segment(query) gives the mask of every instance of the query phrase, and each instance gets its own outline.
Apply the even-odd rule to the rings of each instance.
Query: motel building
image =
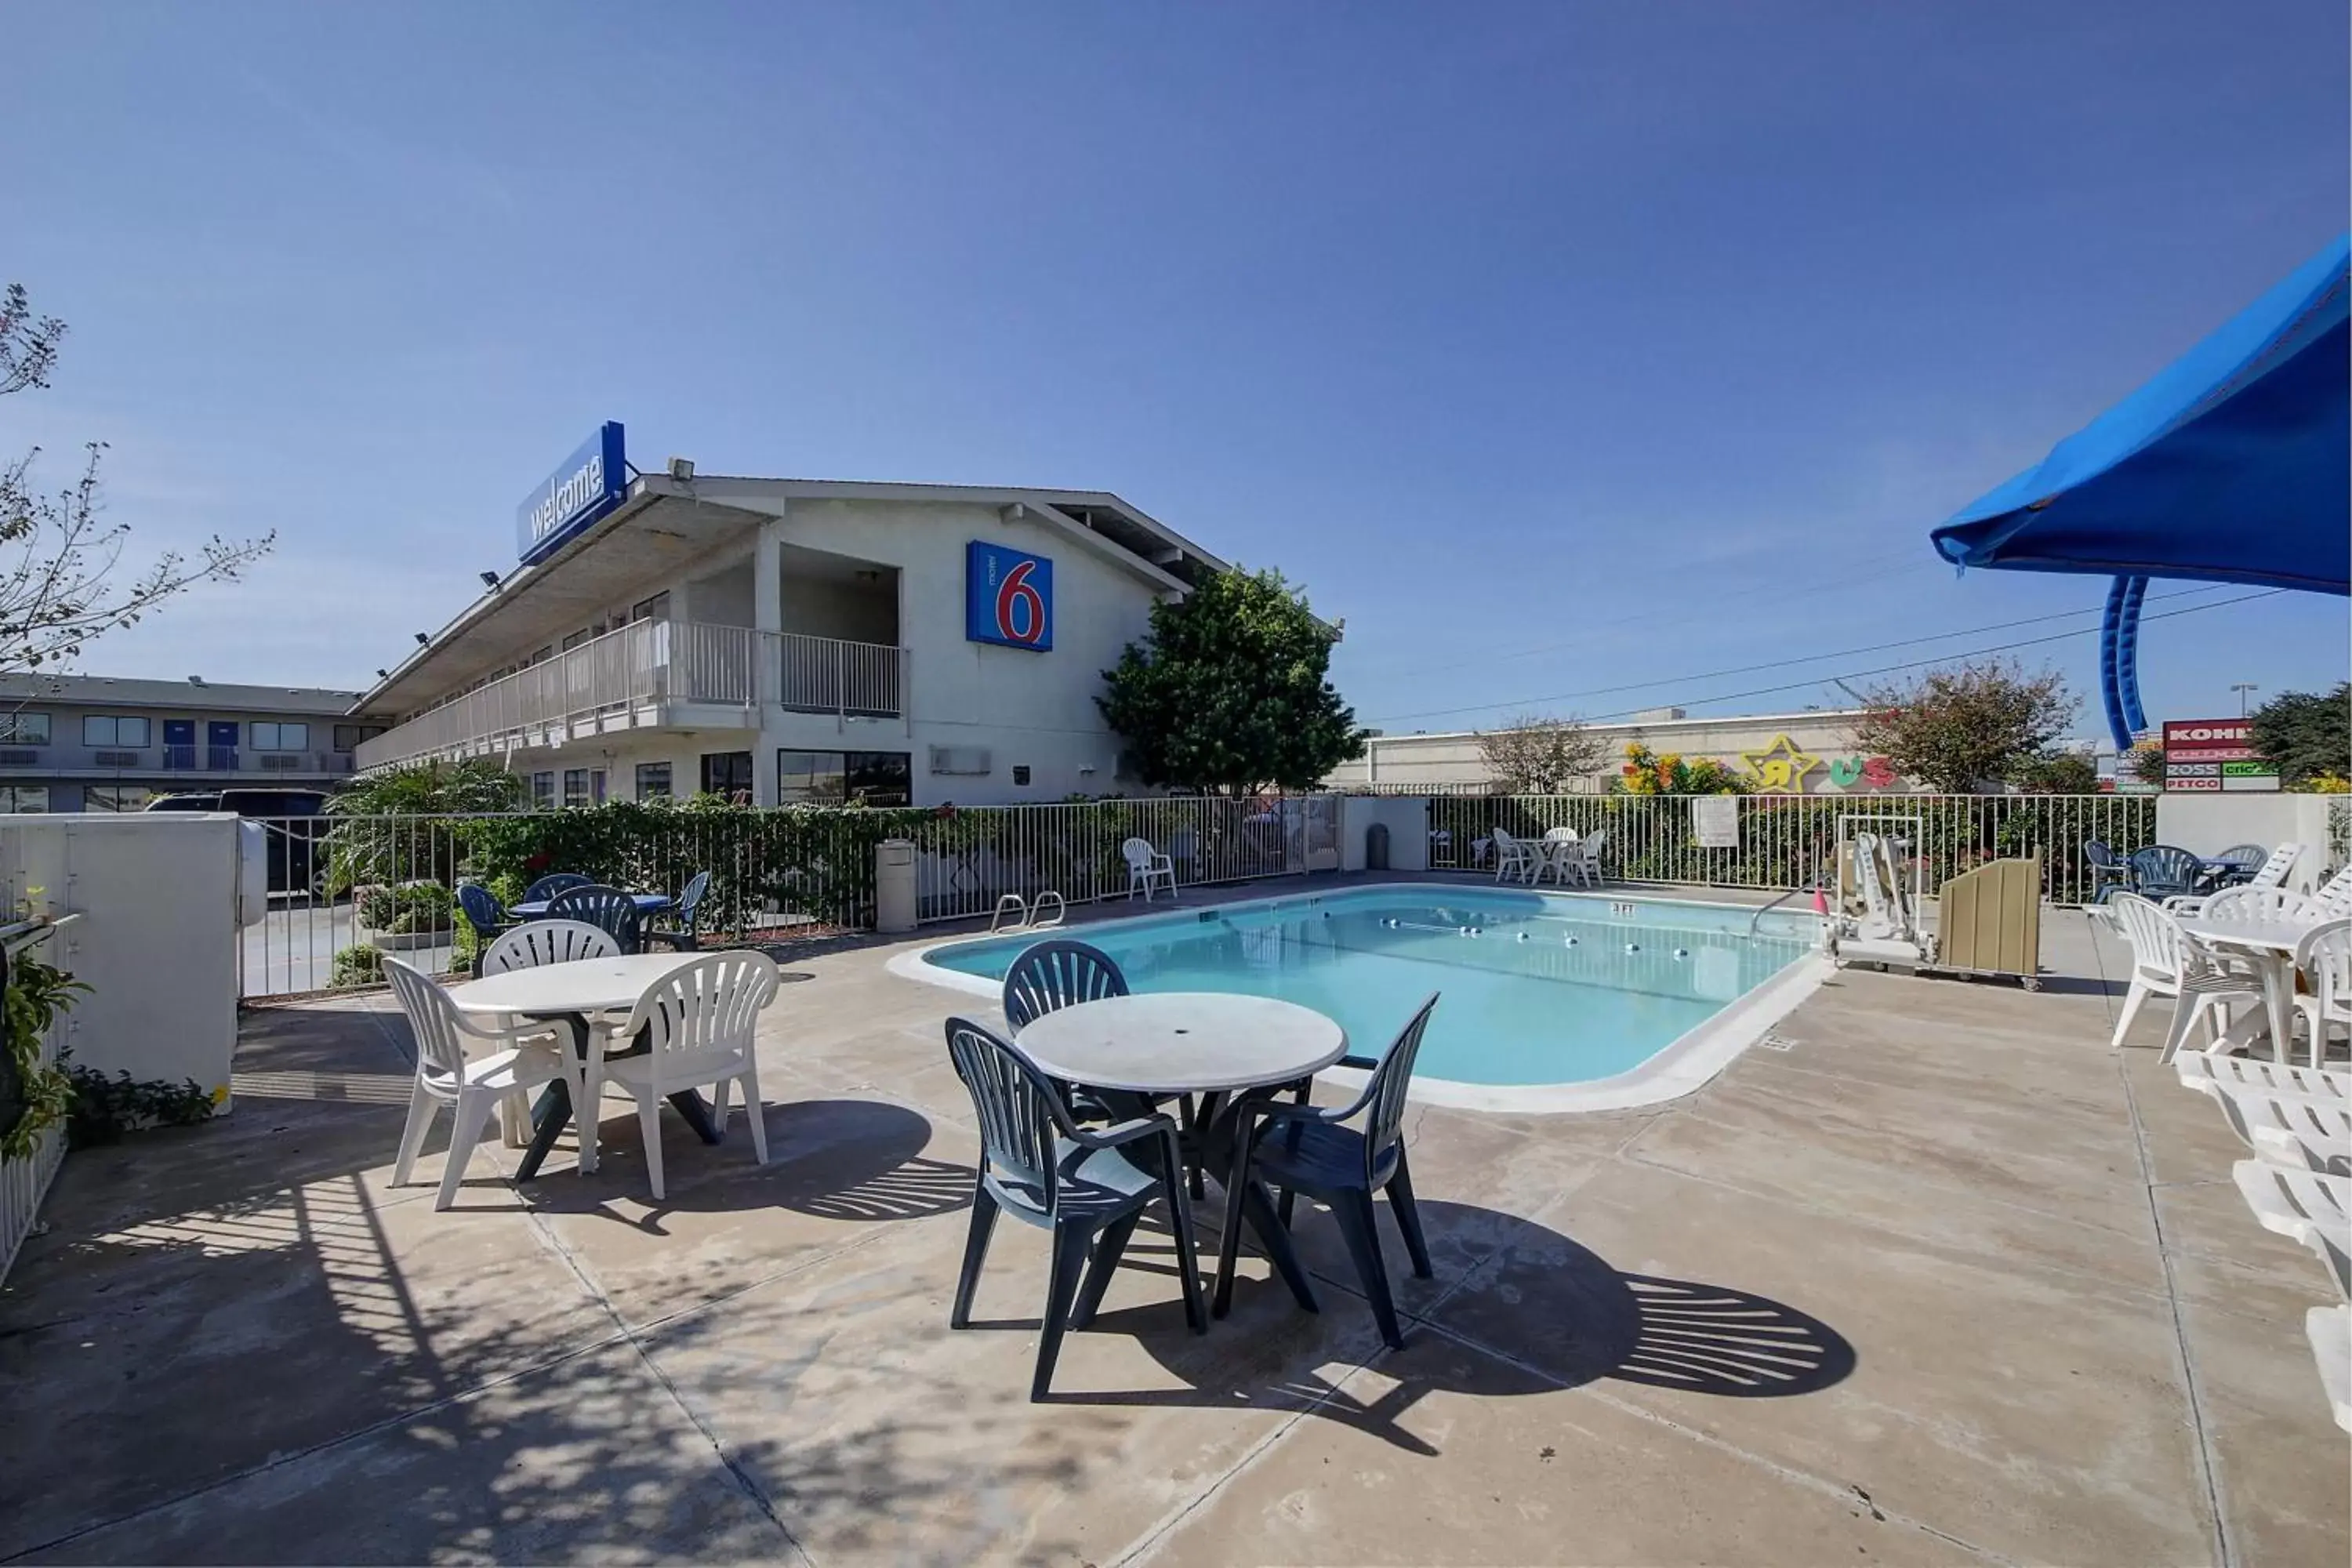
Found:
[[[1141,791],[1095,706],[1104,671],[1147,630],[1150,608],[1226,565],[1115,495],[1103,492],[699,476],[682,459],[654,474],[628,468],[621,426],[608,423],[520,508],[515,565],[482,574],[484,591],[362,696],[353,710],[396,721],[357,750],[362,773],[427,759],[490,758],[529,781],[534,802],[549,806],[717,794],[755,804],[992,805]]]

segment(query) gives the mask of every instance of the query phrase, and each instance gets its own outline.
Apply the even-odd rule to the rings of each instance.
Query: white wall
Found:
[[[1375,823],[1386,826],[1390,834],[1389,869],[1399,871],[1420,871],[1428,869],[1429,801],[1424,796],[1343,796],[1341,802],[1340,847],[1342,869],[1352,872],[1366,870],[1366,833]]]
[[[778,528],[790,543],[898,565],[901,570],[900,637],[908,653],[910,725],[865,724],[819,743],[804,725],[772,720],[760,765],[772,773],[777,745],[911,752],[916,804],[1049,802],[1076,792],[1093,795],[1140,789],[1135,782],[1115,777],[1119,743],[1104,725],[1093,700],[1102,689],[1100,673],[1147,630],[1149,611],[1160,591],[1152,582],[1099,554],[1099,549],[1033,515],[1007,522],[995,506],[961,503],[827,500],[793,502]],[[975,538],[1045,556],[1054,563],[1054,647],[1039,652],[971,642],[964,638],[965,552]],[[932,745],[984,746],[991,752],[992,772],[984,776],[931,774],[928,763]],[[1017,763],[1032,769],[1027,786],[1012,783]]]
[[[2272,847],[2292,840],[2310,847],[2287,883],[2292,888],[2308,890],[2326,869],[2329,796],[2296,794],[2231,794],[2166,791],[2158,797],[2156,839],[2207,857],[2242,843]]]

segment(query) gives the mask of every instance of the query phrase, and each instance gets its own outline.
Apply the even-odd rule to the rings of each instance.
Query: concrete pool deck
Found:
[[[0,1299],[0,1380],[15,1406],[0,1430],[0,1559],[53,1562],[469,1561],[583,1558],[836,1563],[1970,1563],[2341,1564],[2347,1555],[2347,1446],[2321,1397],[2302,1322],[2332,1291],[2309,1254],[2256,1226],[2229,1180],[2241,1150],[2211,1107],[2156,1063],[2163,1007],[2110,1053],[2117,954],[2076,915],[2053,918],[2045,992],[1847,972],[1694,1096],[1639,1111],[1543,1118],[1415,1108],[1410,1134],[1437,1277],[1395,1275],[1407,1348],[1381,1347],[1328,1219],[1302,1210],[1298,1229],[1324,1307],[1310,1317],[1247,1255],[1233,1317],[1189,1336],[1160,1246],[1139,1241],[1095,1325],[1066,1342],[1051,1405],[1026,1401],[1045,1257],[1034,1232],[1000,1226],[971,1331],[947,1330],[976,1138],[940,1036],[952,996],[884,972],[896,942],[800,955],[761,1033],[772,1163],[755,1169],[741,1131],[706,1150],[667,1117],[669,1202],[647,1203],[633,1118],[611,1106],[602,1170],[583,1179],[565,1151],[522,1193],[499,1179],[511,1152],[484,1148],[455,1212],[432,1211],[437,1136],[409,1188],[387,1187],[410,1072],[405,1026],[379,994],[247,1014],[234,1116],[72,1156]]]

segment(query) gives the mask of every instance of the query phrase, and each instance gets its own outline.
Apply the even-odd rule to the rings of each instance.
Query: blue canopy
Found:
[[[1939,553],[1963,566],[2114,575],[2105,644],[2109,717],[2120,747],[2142,723],[2129,661],[2139,601],[2148,577],[2185,578],[2352,595],[2352,335],[2347,335],[2347,259],[2352,259],[2352,234],[2333,243],[2121,403],[2054,447],[2047,458],[1960,510],[1930,535]]]

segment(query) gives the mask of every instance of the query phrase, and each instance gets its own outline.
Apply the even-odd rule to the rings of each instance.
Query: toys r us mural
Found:
[[[1764,749],[1739,753],[1748,786],[1759,795],[1801,795],[1808,792],[1808,781],[1813,779],[1843,793],[1873,793],[1899,787],[1903,781],[1886,755],[1846,755],[1826,759],[1802,752],[1784,731]],[[1628,763],[1623,770],[1629,776],[1641,771],[1635,763]]]

